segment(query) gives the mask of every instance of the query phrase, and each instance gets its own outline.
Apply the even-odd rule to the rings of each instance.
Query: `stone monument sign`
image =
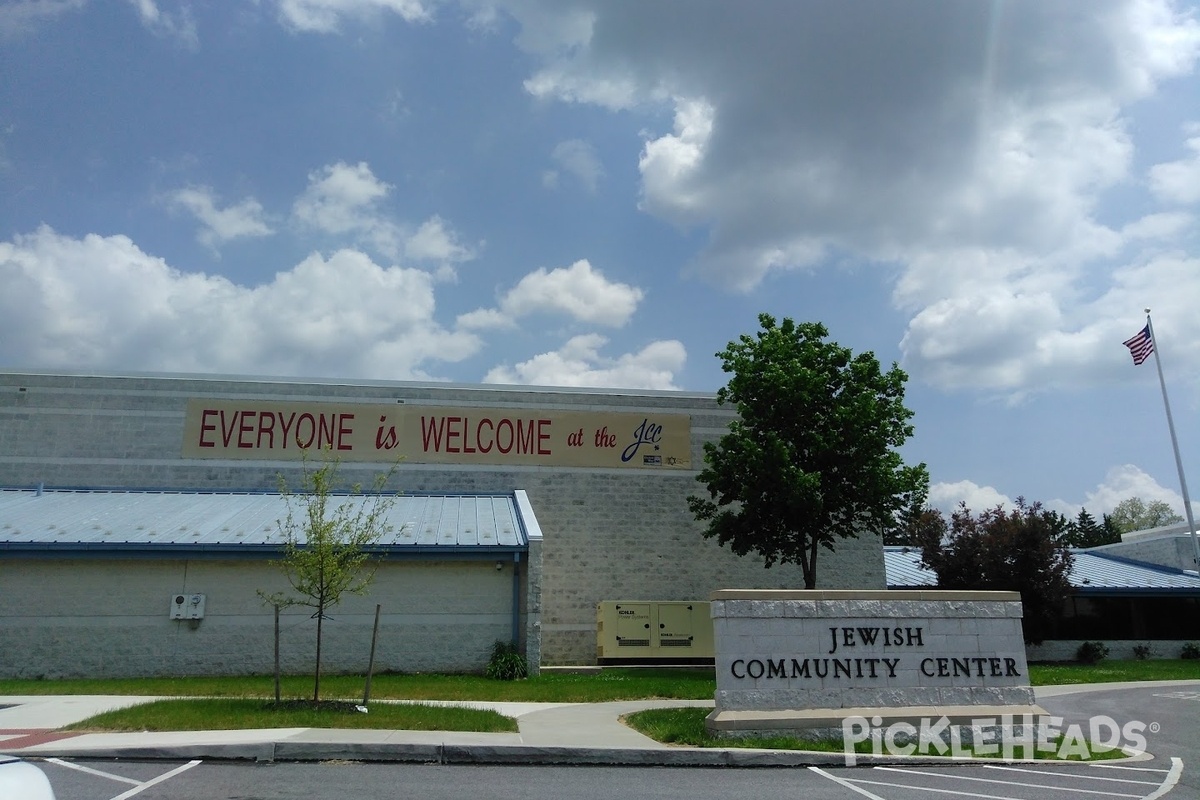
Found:
[[[712,595],[716,676],[715,709],[706,722],[710,731],[723,735],[786,733],[832,735],[846,717],[881,718],[876,724],[944,717],[957,726],[982,717],[1042,715],[1029,682],[1021,622],[1022,612],[1019,593],[962,591],[720,590]]]

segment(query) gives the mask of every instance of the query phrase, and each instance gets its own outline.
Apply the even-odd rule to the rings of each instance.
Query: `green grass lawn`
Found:
[[[717,738],[707,732],[704,721],[710,710],[705,708],[677,708],[673,709],[653,709],[626,715],[623,719],[627,725],[651,738],[664,743],[699,747],[744,748],[813,751],[824,752],[843,752],[843,742],[827,740],[807,740],[792,736],[749,737],[739,738]],[[1101,760],[1124,757],[1122,750],[1093,748],[1088,743],[1082,743],[1087,748],[1088,760]],[[1026,755],[1019,746],[1014,748],[1015,758],[1029,757],[1050,760],[1057,759],[1054,752],[1031,752]],[[872,742],[863,740],[855,745],[855,753],[872,754]],[[945,755],[932,748],[926,755]],[[976,757],[1002,757],[1001,752]],[[1077,755],[1064,760],[1084,760]],[[1062,738],[1053,739],[1061,748]]]
[[[1034,686],[1131,681],[1181,680],[1200,680],[1200,660],[1164,659],[1149,660],[1107,660],[1091,665],[1072,663],[1031,664],[1029,668],[1031,681]]]
[[[712,699],[715,687],[712,669],[607,668],[599,672],[575,673],[546,672],[537,677],[518,681],[497,681],[478,675],[384,674],[373,677],[371,697],[377,699],[530,701],[535,702],[598,702],[641,699]],[[44,680],[0,680],[0,695],[89,694],[225,697],[273,697],[274,685],[271,676],[203,677]],[[1029,665],[1033,686],[1084,683],[1189,679],[1200,680],[1200,660],[1103,661],[1094,665],[1067,663]],[[322,696],[328,698],[362,698],[364,676],[322,675]],[[312,676],[285,676],[282,691],[285,697],[311,696]]]
[[[646,699],[712,699],[716,685],[710,669],[609,668],[597,672],[575,673],[548,672],[534,678],[516,681],[499,681],[476,675],[386,674],[373,677],[370,713],[338,713],[331,707],[315,711],[301,707],[278,708],[265,700],[274,696],[274,681],[270,676],[51,680],[0,680],[0,695],[77,694],[145,695],[197,699],[162,701],[94,717],[75,727],[97,730],[173,730],[318,727],[488,731],[517,729],[515,721],[490,712],[433,706],[401,705],[375,702],[383,700],[462,700],[552,702],[599,702]],[[1143,661],[1104,661],[1097,664],[1031,664],[1031,683],[1041,685],[1185,679],[1200,679],[1200,660],[1151,660]],[[647,734],[661,741],[695,745],[708,740],[702,724],[706,709],[678,709],[661,715],[663,721],[655,722],[656,713],[638,717],[639,725],[667,725]],[[361,700],[364,676],[322,676],[323,699]],[[286,699],[311,696],[312,676],[287,676],[281,692]],[[752,747],[788,748],[785,740],[757,740]]]
[[[377,674],[372,678],[371,699],[529,701],[533,702],[597,702],[640,699],[711,699],[715,689],[712,669],[613,668],[582,674],[551,672],[520,681],[498,681],[478,675],[402,674]],[[0,695],[83,694],[227,697],[274,697],[274,684],[272,676],[206,677],[43,680],[0,680]],[[365,676],[322,675],[321,692],[323,698],[362,699]],[[283,697],[309,697],[312,692],[312,675],[285,676],[282,683]]]
[[[105,731],[178,731],[263,729],[292,727],[493,732],[517,732],[517,721],[490,710],[436,706],[408,703],[371,703],[366,714],[340,703],[281,705],[259,699],[223,698],[209,699],[197,698],[158,701],[104,713],[67,727],[68,730]]]

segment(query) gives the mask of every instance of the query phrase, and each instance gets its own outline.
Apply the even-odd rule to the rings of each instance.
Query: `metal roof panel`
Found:
[[[1069,578],[1072,586],[1079,591],[1183,591],[1200,592],[1200,576],[1189,573],[1085,550],[1073,550],[1074,562]],[[920,551],[914,548],[898,547],[885,547],[885,571],[889,588],[936,586],[936,575],[921,565]]]
[[[297,498],[265,493],[235,493],[30,490],[0,490],[0,545],[14,546],[40,544],[93,546],[126,545],[273,545],[281,542],[280,523],[287,517],[290,501],[294,515],[303,513]],[[379,544],[397,549],[415,545],[455,548],[496,547],[520,548],[528,545],[514,495],[398,495],[383,519],[391,530]],[[371,498],[341,496],[331,499],[331,508],[350,502],[356,510]]]

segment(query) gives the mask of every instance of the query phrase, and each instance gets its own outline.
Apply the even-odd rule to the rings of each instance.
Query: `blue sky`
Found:
[[[233,0],[226,2],[6,0],[0,4],[0,369],[158,371],[715,391],[724,381],[715,352],[756,325],[758,312],[824,322],[836,341],[906,368],[917,433],[904,455],[929,464],[935,503],[947,509],[963,498],[976,509],[1022,496],[1064,511],[1107,511],[1128,495],[1183,506],[1153,362],[1135,368],[1121,342],[1145,325],[1144,307],[1152,307],[1186,470],[1200,491],[1200,260],[1196,218],[1200,194],[1200,8],[1168,0],[933,2],[578,0]]]

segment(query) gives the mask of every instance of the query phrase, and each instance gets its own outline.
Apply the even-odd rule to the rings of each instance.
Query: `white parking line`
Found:
[[[112,798],[110,800],[126,800],[140,793],[146,789],[163,782],[201,763],[201,760],[193,760],[179,767],[143,783],[141,783],[134,788]]]
[[[885,800],[885,799],[866,790],[856,786],[846,780],[831,774],[815,766],[811,766],[807,768],[813,772],[839,784],[871,800]]]
[[[955,790],[937,789],[921,786],[915,786],[903,784],[898,784],[878,781],[856,780],[855,783],[861,783],[869,785],[905,789],[911,791],[925,792],[941,794],[949,794],[959,797],[976,798],[980,800],[1028,800],[1028,798],[973,793]],[[882,797],[877,800],[884,800]]]
[[[1079,773],[1071,773],[1071,777],[1086,780],[1136,784],[1154,786],[1156,787],[1160,785],[1158,781],[1135,780],[1122,778],[1114,778],[1099,776],[1084,775]],[[1017,772],[1037,774],[1041,775],[1046,773],[1038,770],[1025,768],[1011,767],[992,765],[986,765],[985,769],[999,770]]]
[[[1156,800],[1166,795],[1178,782],[1182,774],[1183,763],[1181,759],[1177,757],[1171,757],[1172,766],[1160,788],[1153,793],[1145,797],[1144,800]]]
[[[1013,786],[1027,788],[1050,789],[1059,789],[1063,787],[1050,784],[1026,783],[996,779],[973,777],[960,774],[944,773],[905,768],[878,766],[876,770],[931,777],[947,780],[967,781],[977,783],[1000,784],[1004,786]],[[1127,798],[1134,800],[1141,800],[1141,795],[1105,791],[1073,787],[1069,790],[1074,793],[1097,795],[1108,797]]]
[[[128,783],[136,786],[142,782],[136,780],[113,774],[70,762],[57,758],[47,758],[47,762],[89,774],[109,779],[115,781]]]

